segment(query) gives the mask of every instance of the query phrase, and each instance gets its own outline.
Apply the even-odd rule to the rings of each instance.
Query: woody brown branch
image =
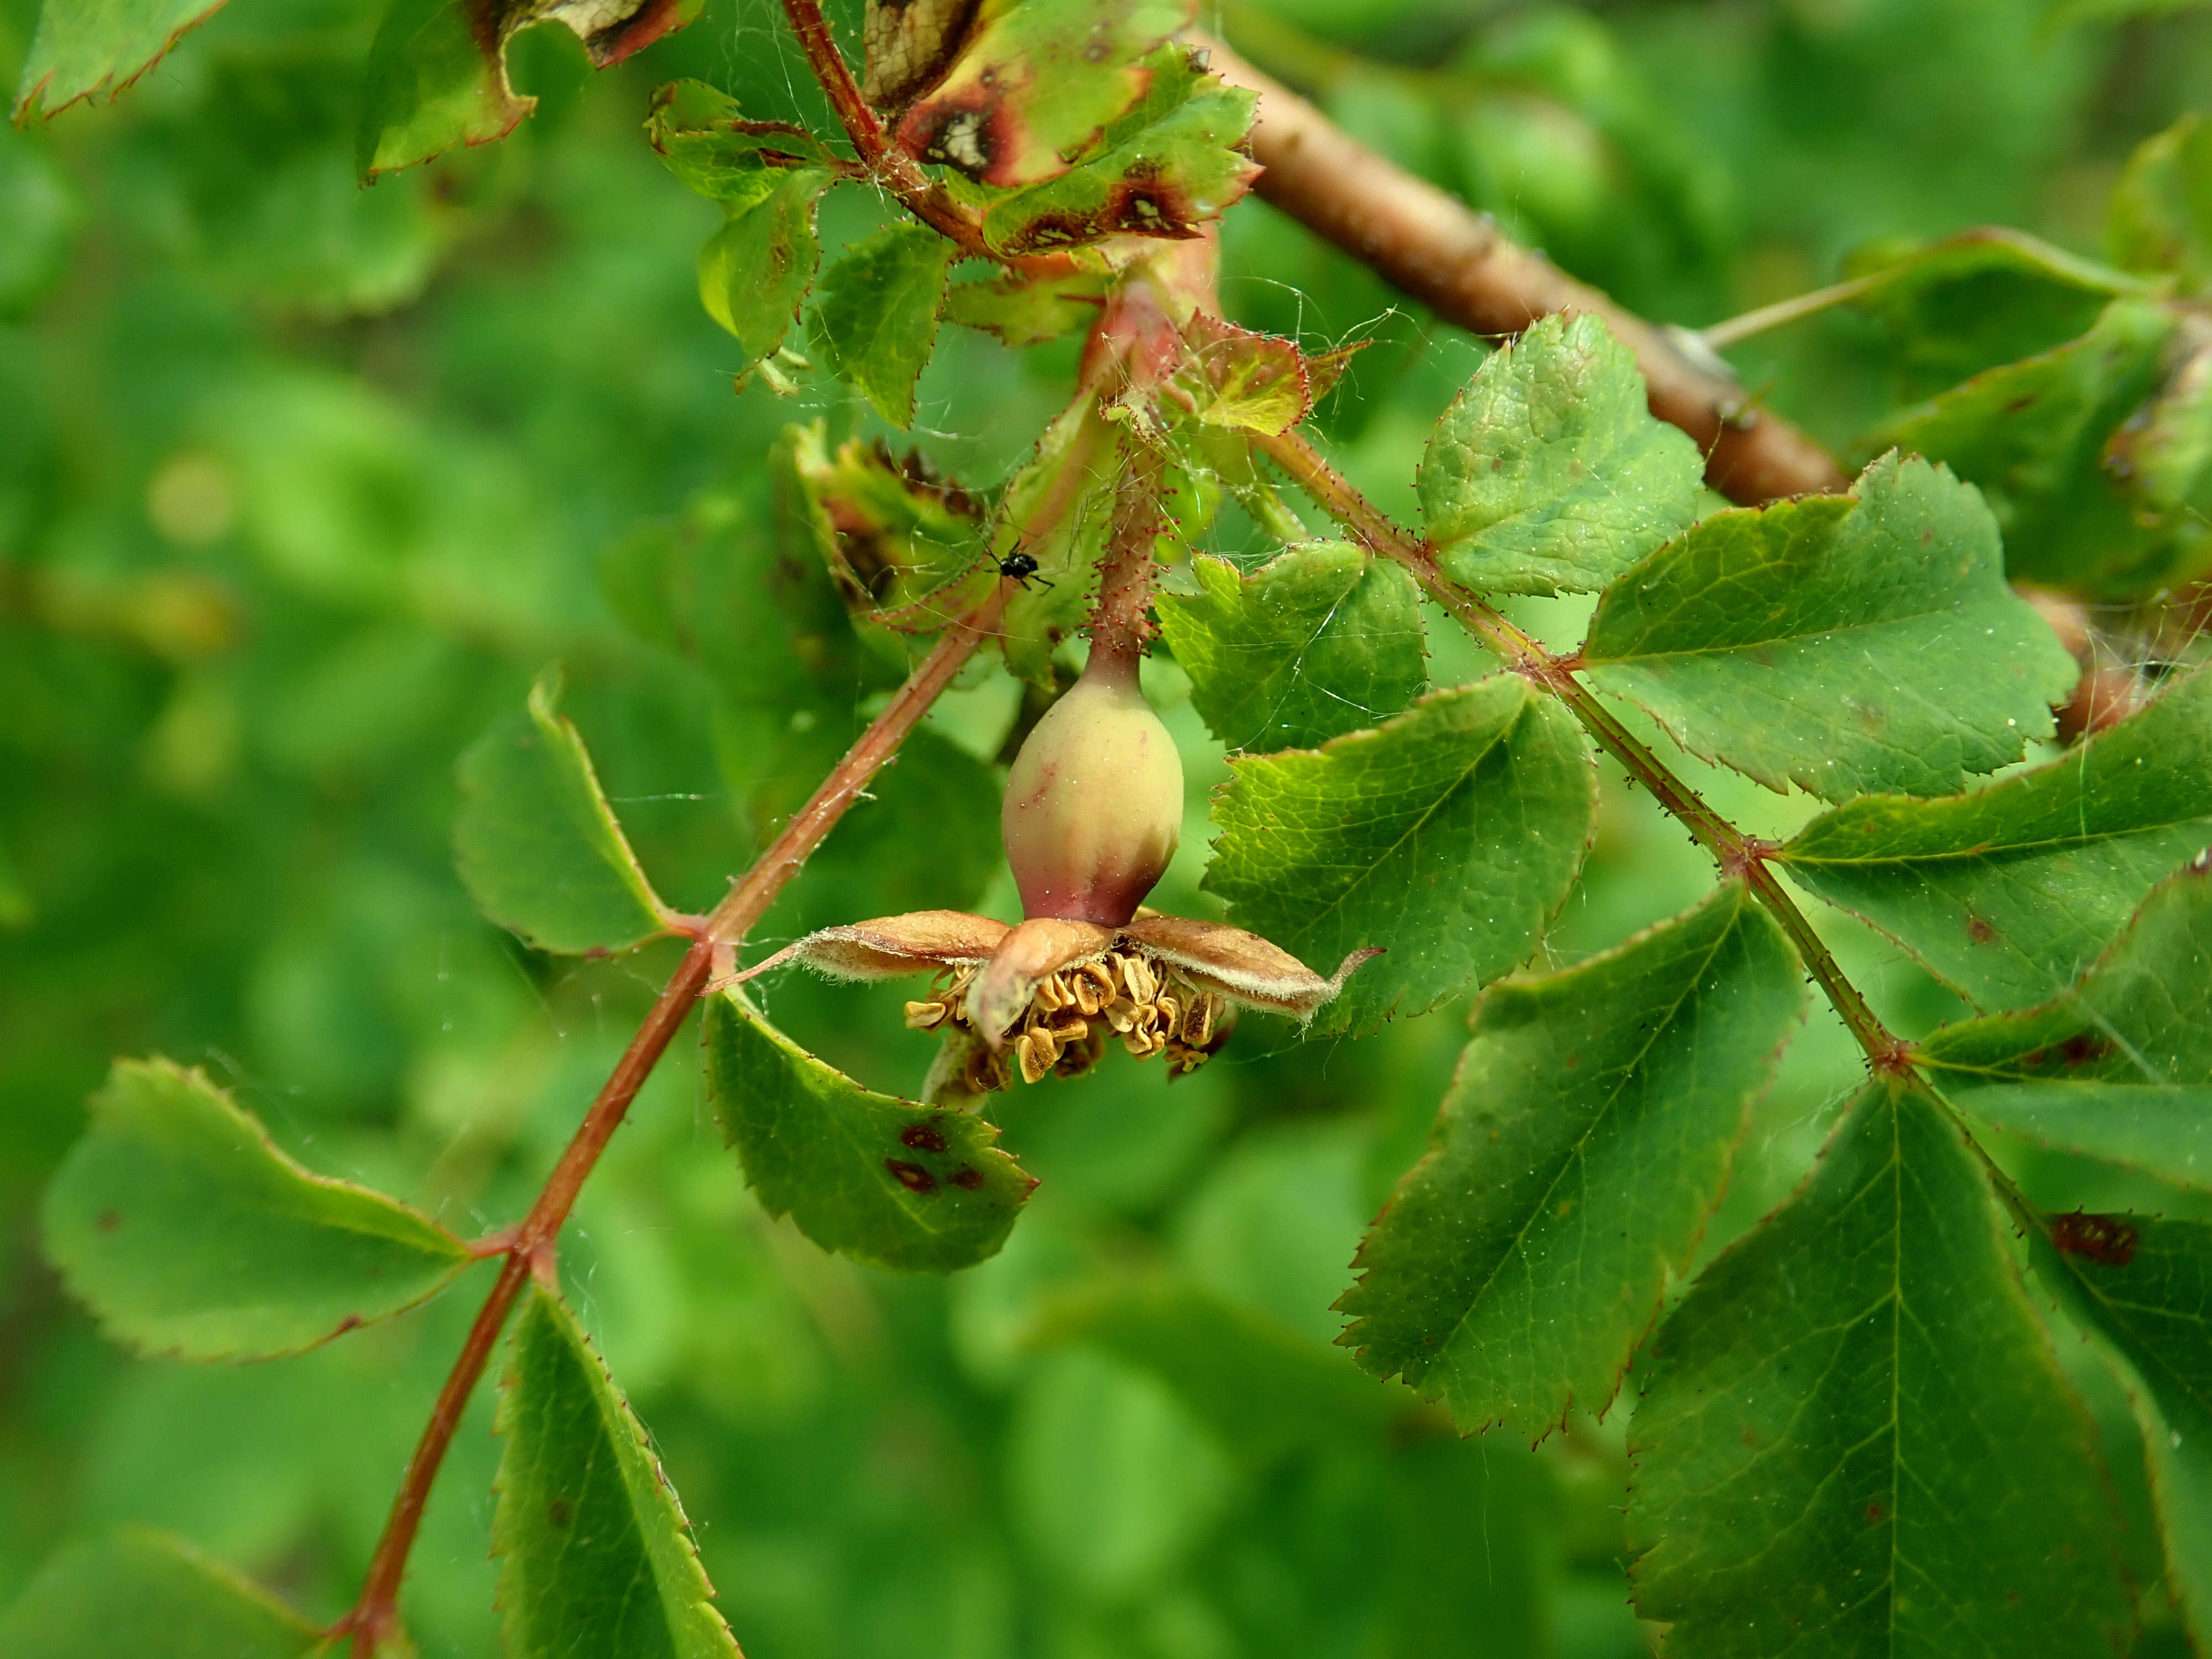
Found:
[[[1750,406],[1740,385],[1688,362],[1661,330],[1503,235],[1490,220],[1350,137],[1315,106],[1209,37],[1191,35],[1227,82],[1261,94],[1251,154],[1266,169],[1255,186],[1257,193],[1458,326],[1490,337],[1516,335],[1542,316],[1561,312],[1597,314],[1634,353],[1646,380],[1652,412],[1687,433],[1706,454],[1706,481],[1730,500],[1745,504],[1844,489],[1849,478],[1833,458],[1788,422]]]

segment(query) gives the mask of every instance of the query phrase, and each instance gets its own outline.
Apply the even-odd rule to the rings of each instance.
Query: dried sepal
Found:
[[[990,959],[1010,930],[1004,922],[953,910],[929,910],[822,929],[805,937],[734,977],[741,982],[790,963],[797,962],[830,978],[848,981],[870,981],[939,969],[976,967]]]
[[[1351,952],[1331,976],[1322,977],[1281,949],[1255,934],[1224,924],[1147,914],[1133,919],[1121,931],[1127,939],[1181,973],[1194,983],[1238,1004],[1305,1022],[1338,994],[1352,973],[1382,950],[1373,947]]]
[[[1033,1002],[1041,981],[1066,969],[1102,958],[1115,940],[1114,929],[1092,923],[1050,918],[1031,918],[1009,931],[968,989],[968,1020],[994,1048],[999,1048]]]

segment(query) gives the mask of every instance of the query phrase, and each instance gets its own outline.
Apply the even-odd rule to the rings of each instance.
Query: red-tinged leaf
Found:
[[[1018,254],[1086,245],[1115,234],[1188,239],[1245,193],[1261,169],[1237,148],[1251,128],[1255,97],[1206,73],[1196,56],[1172,46],[1152,55],[1143,67],[1152,83],[1141,102],[1106,130],[1097,155],[1056,178],[994,203],[987,211],[983,234],[995,249]]]
[[[356,165],[363,179],[422,162],[456,147],[487,143],[504,137],[536,106],[534,98],[516,94],[508,81],[504,54],[514,33],[539,21],[558,21],[577,35],[595,67],[609,68],[695,17],[704,0],[568,0],[544,9],[519,0],[394,0],[371,47],[356,149]]]
[[[82,100],[118,97],[172,49],[184,34],[219,11],[224,0],[49,0],[40,9],[38,25],[24,62],[12,116],[18,125],[47,118]]]
[[[1172,0],[984,0],[969,44],[940,83],[908,111],[895,132],[901,147],[926,161],[945,163],[979,183],[1005,187],[1038,184],[1068,172],[1073,158],[1093,143],[1106,125],[1146,96],[1151,75],[1138,61],[1190,21],[1194,7]]]
[[[1200,312],[1183,325],[1182,333],[1190,352],[1174,384],[1199,420],[1208,424],[1240,428],[1271,435],[1285,432],[1304,419],[1313,407],[1310,378],[1304,358],[1292,342],[1245,330]]]
[[[975,599],[996,574],[985,560],[985,506],[957,485],[938,477],[918,449],[898,459],[880,440],[872,446],[850,439],[831,456],[820,423],[789,429],[795,471],[825,562],[847,605],[857,617],[902,631],[933,632]],[[966,599],[946,594],[965,577],[973,578],[979,592]]]

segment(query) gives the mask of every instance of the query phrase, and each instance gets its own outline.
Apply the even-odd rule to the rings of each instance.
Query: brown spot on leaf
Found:
[[[901,1184],[917,1194],[927,1194],[935,1191],[938,1182],[929,1171],[918,1164],[902,1160],[892,1158],[884,1160],[884,1167]]]
[[[2069,1038],[2060,1046],[2059,1054],[2063,1063],[2069,1067],[2076,1067],[2101,1060],[2117,1052],[2118,1043],[2099,1033],[2084,1031]]]
[[[1986,945],[1996,943],[2000,937],[1997,930],[1991,923],[1978,915],[1970,915],[1966,922],[1966,931],[1971,940],[1977,945]]]
[[[1110,188],[1103,204],[1090,212],[1062,210],[1041,213],[1001,240],[1009,253],[1022,254],[1090,244],[1111,235],[1129,234],[1182,240],[1198,235],[1199,210],[1186,193],[1164,177],[1150,176],[1158,170],[1139,163]]]
[[[983,1184],[983,1177],[981,1172],[971,1167],[964,1166],[949,1177],[951,1183],[959,1188],[971,1191],[981,1188]]]
[[[911,1125],[901,1131],[899,1138],[902,1145],[915,1150],[933,1153],[945,1153],[950,1147],[942,1132],[933,1123],[926,1121]]]
[[[112,1234],[119,1227],[122,1218],[119,1210],[111,1207],[101,1212],[95,1223],[97,1230],[103,1234]]]
[[[567,1529],[574,1519],[574,1505],[568,1498],[556,1497],[549,1503],[547,1509],[547,1517],[551,1525],[558,1528]]]
[[[1865,1512],[1867,1521],[1871,1524],[1878,1524],[1887,1517],[1887,1511],[1883,1504],[1877,1500],[1868,1504]]]
[[[2053,1246],[2063,1254],[2081,1256],[2104,1266],[2125,1267],[2131,1261],[2138,1245],[2138,1230],[2121,1216],[2094,1213],[2078,1211],[2051,1218],[2050,1237]]]

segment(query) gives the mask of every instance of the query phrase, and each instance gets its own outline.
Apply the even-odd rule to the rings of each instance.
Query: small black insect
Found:
[[[1035,580],[1047,588],[1055,587],[1056,582],[1038,574],[1039,567],[1036,559],[1026,553],[1017,552],[1009,555],[1000,562],[999,571],[1002,577],[1014,581],[1026,591],[1031,580]]]

